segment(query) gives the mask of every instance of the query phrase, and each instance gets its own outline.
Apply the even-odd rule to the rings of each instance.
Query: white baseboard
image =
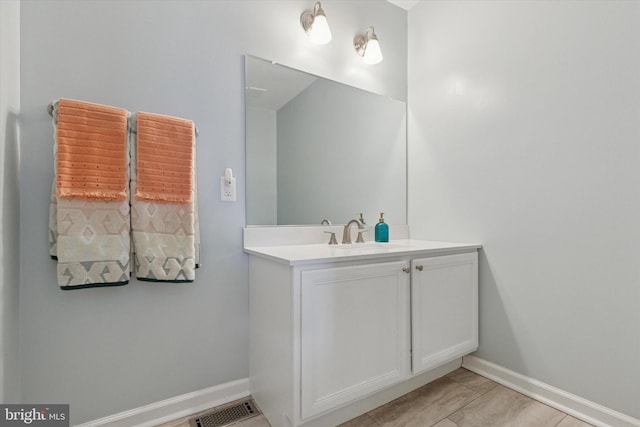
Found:
[[[246,378],[185,394],[102,418],[75,426],[77,427],[150,427],[176,419],[184,417],[249,396],[249,380]]]
[[[636,419],[560,389],[474,356],[464,356],[462,366],[467,369],[497,382],[507,387],[595,426],[602,427],[640,427],[640,420]]]

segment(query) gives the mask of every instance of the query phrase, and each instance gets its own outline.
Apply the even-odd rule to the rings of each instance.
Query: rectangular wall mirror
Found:
[[[375,224],[381,211],[388,223],[407,224],[406,123],[406,103],[296,70],[267,60],[247,55],[245,59],[246,153],[246,225],[319,225],[324,218],[335,224],[343,224],[363,213],[367,224]]]

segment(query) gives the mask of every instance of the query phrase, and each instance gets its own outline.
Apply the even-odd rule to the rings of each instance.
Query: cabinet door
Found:
[[[302,272],[301,289],[301,418],[307,418],[361,397],[407,378],[410,374],[410,342],[409,285],[408,262],[402,261],[308,271]]]
[[[414,375],[476,350],[478,346],[478,281],[477,252],[463,254],[443,256],[413,260],[412,265],[411,289],[412,309],[412,365]]]

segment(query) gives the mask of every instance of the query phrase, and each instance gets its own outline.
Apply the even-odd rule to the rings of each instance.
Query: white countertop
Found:
[[[269,246],[244,246],[244,252],[293,266],[295,265],[381,258],[404,256],[424,256],[476,250],[482,247],[478,243],[460,243],[406,239],[399,239],[384,243],[372,242],[334,245],[322,244],[300,244]]]

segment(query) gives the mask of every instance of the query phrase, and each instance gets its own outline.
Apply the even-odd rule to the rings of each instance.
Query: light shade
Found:
[[[383,58],[379,43],[377,39],[371,39],[367,44],[363,58],[363,62],[367,64],[376,64],[382,61]]]
[[[306,11],[301,15],[300,20],[302,26],[312,42],[316,44],[326,44],[330,42],[332,38],[332,35],[324,12],[319,1],[315,3],[313,12],[309,11]]]
[[[383,57],[378,39],[373,27],[369,27],[364,35],[356,35],[354,38],[354,47],[358,55],[363,56],[363,62],[367,64],[376,64],[382,61]]]

